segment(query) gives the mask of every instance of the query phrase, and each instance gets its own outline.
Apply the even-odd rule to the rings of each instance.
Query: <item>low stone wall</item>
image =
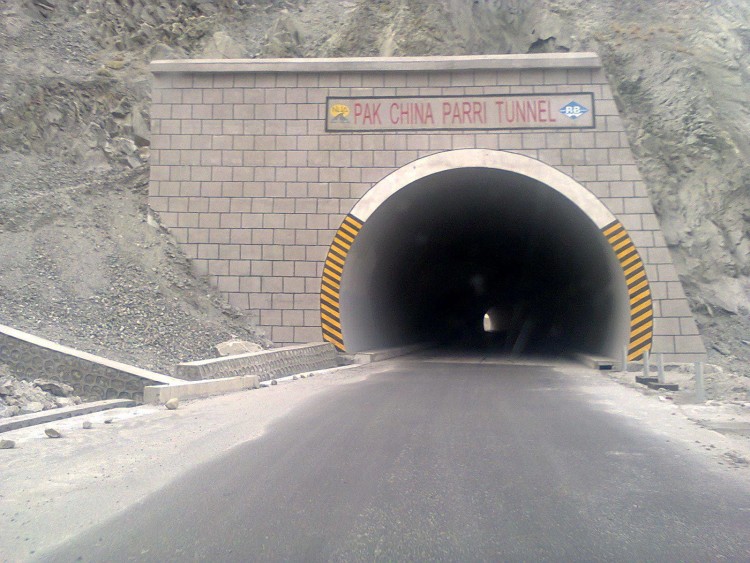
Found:
[[[254,353],[250,353],[206,360],[177,364],[175,374],[178,378],[191,381],[233,377],[248,375],[258,375],[261,381],[295,374],[301,372],[331,368],[336,366],[336,353],[334,348],[329,342],[297,345]]]
[[[18,377],[29,381],[40,378],[66,383],[74,388],[76,394],[86,401],[92,401],[110,399],[129,399],[142,403],[144,386],[180,383],[178,379],[148,371],[70,348],[8,327],[0,325],[0,363],[8,365],[12,373]]]

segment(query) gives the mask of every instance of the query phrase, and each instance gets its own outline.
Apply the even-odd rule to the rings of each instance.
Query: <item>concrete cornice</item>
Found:
[[[150,69],[153,74],[166,73],[315,73],[334,72],[338,73],[363,72],[417,72],[440,71],[505,70],[538,69],[601,68],[601,62],[597,54],[589,52],[575,53],[456,56],[417,57],[393,57],[278,59],[202,59],[180,60],[158,60],[150,63]]]

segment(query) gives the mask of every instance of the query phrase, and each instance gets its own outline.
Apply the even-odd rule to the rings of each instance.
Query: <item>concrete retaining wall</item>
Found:
[[[313,343],[226,357],[178,364],[175,371],[178,378],[191,381],[235,377],[247,375],[258,375],[261,381],[277,377],[295,374],[300,372],[324,369],[336,366],[336,353],[334,347],[327,343]]]
[[[0,364],[8,365],[12,373],[18,377],[27,380],[42,378],[65,383],[73,387],[76,394],[86,401],[92,401],[110,399],[129,399],[139,402],[143,402],[143,391],[145,386],[152,385],[180,383],[177,379],[138,368],[69,348],[35,336],[4,326],[0,324]]]

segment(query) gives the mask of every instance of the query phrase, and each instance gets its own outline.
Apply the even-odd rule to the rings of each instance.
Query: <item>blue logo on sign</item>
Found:
[[[574,101],[572,101],[560,109],[560,113],[572,119],[576,119],[580,117],[589,111],[586,107]]]

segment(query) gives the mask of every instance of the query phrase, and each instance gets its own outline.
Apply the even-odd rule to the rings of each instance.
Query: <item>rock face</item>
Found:
[[[244,57],[244,50],[242,46],[229,36],[226,32],[218,31],[211,37],[202,54],[202,58],[213,59],[238,59]]]

